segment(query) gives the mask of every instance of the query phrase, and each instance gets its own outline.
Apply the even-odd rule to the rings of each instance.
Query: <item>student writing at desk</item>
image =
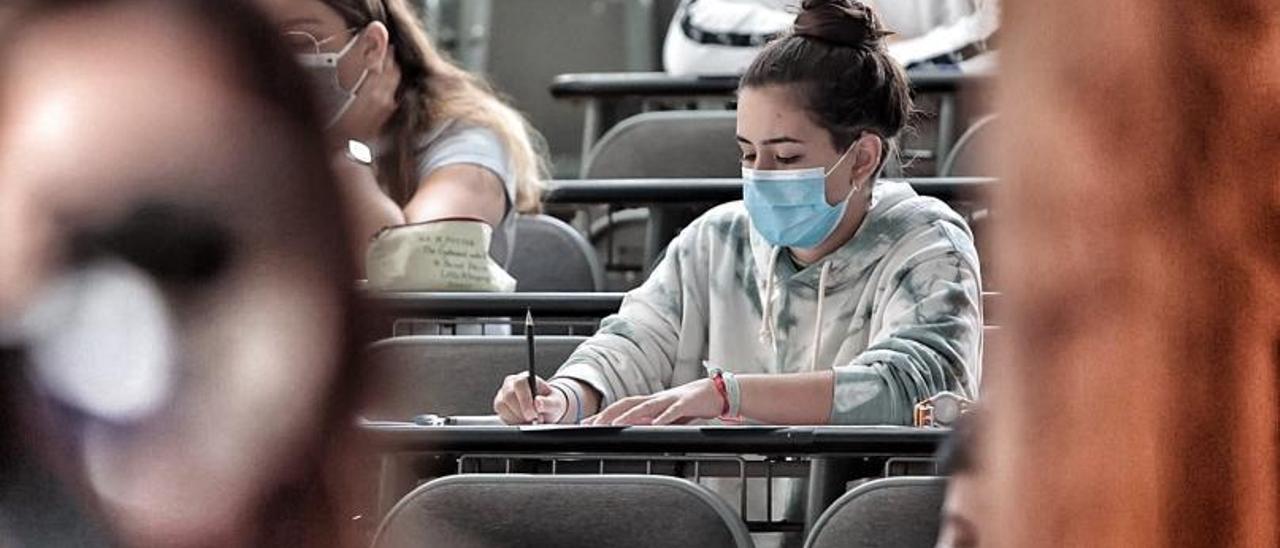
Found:
[[[904,70],[887,54],[883,28],[870,10],[857,2],[808,0],[790,33],[766,47],[742,77],[737,131],[742,154],[745,201],[719,206],[695,221],[678,236],[650,278],[627,296],[618,314],[604,320],[598,333],[580,346],[549,382],[539,381],[537,399],[530,398],[524,374],[509,377],[495,397],[494,409],[507,423],[572,422],[582,417],[595,424],[670,424],[725,416],[775,424],[911,424],[913,404],[945,389],[976,398],[981,350],[980,269],[970,230],[956,213],[937,200],[919,196],[906,184],[876,180],[913,110]]]

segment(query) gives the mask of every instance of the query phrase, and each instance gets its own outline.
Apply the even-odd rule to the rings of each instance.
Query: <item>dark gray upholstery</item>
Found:
[[[896,477],[875,480],[854,488],[839,498],[817,520],[805,543],[806,548],[932,548],[935,544],[940,524],[940,516],[945,490],[945,478],[933,477]]]
[[[569,225],[555,218],[543,215],[522,215],[517,219],[515,247],[506,269],[517,281],[517,290],[523,292],[595,292],[601,290],[603,283],[603,272],[592,248],[583,236]]]
[[[644,209],[625,209],[599,217],[592,222],[588,233],[591,237],[591,242],[599,258],[610,271],[605,280],[605,290],[623,292],[630,290],[643,282],[644,278],[646,236],[649,223],[649,211]]]
[[[437,547],[461,548],[580,547],[706,547],[748,547],[753,546],[745,526],[722,499],[704,488],[686,480],[664,476],[603,475],[599,476],[494,475],[454,475],[428,482],[407,495],[387,514],[374,541],[374,548],[414,548]]]
[[[741,174],[740,152],[736,144],[736,111],[663,111],[638,114],[618,123],[601,139],[583,165],[582,177],[592,179],[645,178],[738,178]],[[602,258],[612,256],[607,290],[623,291],[637,286],[650,266],[645,257],[657,255],[658,249],[647,250],[648,210],[624,210],[614,213],[618,224],[606,223],[591,227],[590,239]],[[685,207],[669,207],[660,212],[669,223],[682,226],[695,217],[700,210]],[[604,208],[594,208],[594,217],[603,219]],[[662,246],[670,235],[654,234]]]
[[[622,121],[605,134],[584,163],[582,177],[588,179],[630,178],[735,178],[741,175],[740,153],[736,143],[736,111],[664,111],[639,114]]]
[[[525,338],[516,336],[413,336],[387,339],[373,344],[366,352],[366,366],[371,368],[371,391],[362,411],[364,417],[375,420],[407,420],[418,414],[479,415],[493,413],[492,400],[505,376],[527,370],[527,354]],[[555,372],[584,338],[561,336],[541,336],[536,340],[536,360],[538,373],[545,378]]]

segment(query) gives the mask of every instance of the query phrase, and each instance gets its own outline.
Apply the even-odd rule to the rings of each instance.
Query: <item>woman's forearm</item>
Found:
[[[405,223],[405,218],[400,208],[374,184],[368,184],[361,188],[348,190],[348,202],[351,208],[352,236],[358,242],[365,244],[384,227],[401,225]]]
[[[833,401],[835,376],[830,370],[810,373],[736,375],[741,391],[740,414],[749,419],[769,424],[794,425],[817,425],[829,423]]]
[[[349,225],[352,249],[357,269],[363,271],[366,251],[372,237],[384,227],[401,225],[405,223],[404,214],[391,198],[384,193],[378,185],[371,170],[357,166],[345,166],[339,172],[339,185],[347,210],[346,214]]]

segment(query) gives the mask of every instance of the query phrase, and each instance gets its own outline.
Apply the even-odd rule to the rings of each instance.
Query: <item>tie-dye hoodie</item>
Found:
[[[742,202],[719,205],[682,230],[648,280],[627,295],[618,313],[604,320],[599,331],[578,348],[556,375],[584,381],[601,392],[605,406],[625,396],[645,395],[705,377],[704,361],[738,373],[788,373],[835,369],[832,424],[911,424],[913,405],[945,389],[976,398],[980,374],[982,324],[980,267],[970,230],[957,214],[937,199],[918,196],[907,183],[882,181],[875,186],[870,211],[852,240],[820,261],[799,269],[784,249],[771,246],[753,229]]]

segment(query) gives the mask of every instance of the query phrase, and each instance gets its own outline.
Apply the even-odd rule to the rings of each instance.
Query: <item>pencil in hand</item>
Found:
[[[531,312],[531,309],[527,309],[525,321],[525,333],[527,344],[528,366],[528,375],[527,379],[530,393],[530,401],[535,403],[535,414],[534,423],[540,423],[540,417],[537,413],[536,407],[537,395],[537,376],[535,366],[534,324]]]

